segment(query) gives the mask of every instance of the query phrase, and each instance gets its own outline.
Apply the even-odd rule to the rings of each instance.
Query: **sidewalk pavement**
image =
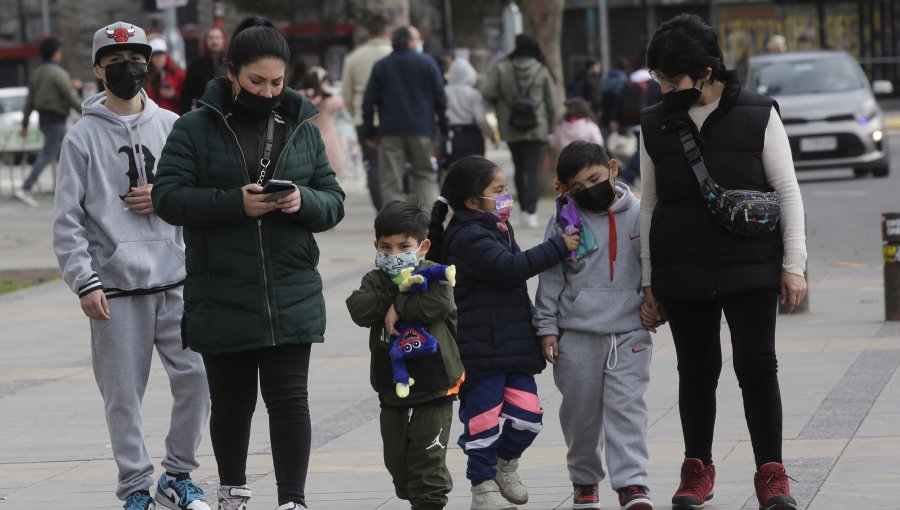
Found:
[[[778,342],[784,410],[784,458],[800,508],[831,510],[854,508],[900,510],[900,324],[883,322],[883,292],[881,268],[814,261],[810,263],[811,313],[779,319]],[[88,324],[74,295],[58,280],[0,297],[0,473],[0,509],[110,509],[122,506],[114,497],[116,468],[111,456],[101,399],[92,375]],[[310,508],[318,510],[349,509],[397,510],[410,507],[396,498],[382,460],[377,400],[368,383],[367,333],[350,322],[344,301],[373,263],[372,209],[363,193],[347,199],[347,217],[335,230],[318,235],[328,317],[326,342],[313,348],[309,393],[313,427],[313,448],[306,491]],[[669,330],[664,327],[654,338],[651,385],[646,397],[649,408],[650,485],[657,508],[666,508],[677,485],[683,450],[678,412],[675,352]],[[757,509],[752,482],[755,467],[737,385],[731,369],[727,326],[722,328],[725,365],[720,382],[714,454],[718,475],[714,499],[705,506],[711,510]],[[559,395],[548,368],[537,380],[545,413],[544,430],[522,459],[520,473],[532,496],[525,509],[571,508],[571,488],[566,469],[566,450],[558,420]],[[0,199],[0,270],[56,266],[50,242],[51,205],[34,209]],[[247,479],[254,493],[252,509],[274,508],[277,504],[265,409],[261,399],[253,423]],[[147,444],[157,464],[162,455],[171,402],[164,371],[155,363],[143,407]],[[468,509],[470,493],[465,475],[465,456],[452,440],[446,456],[457,486],[450,495],[449,510]],[[215,461],[207,436],[199,449],[201,468],[193,474],[213,500],[217,483]],[[538,243],[543,229],[518,229],[517,238],[524,248]],[[601,503],[608,509],[619,507],[609,484],[602,482]],[[547,219],[552,203],[543,201],[538,214]],[[450,437],[457,437],[462,428],[455,422]],[[507,155],[503,166],[511,173]]]

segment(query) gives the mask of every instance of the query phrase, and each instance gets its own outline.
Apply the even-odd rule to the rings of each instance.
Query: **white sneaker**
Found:
[[[516,506],[510,504],[503,499],[497,484],[494,480],[488,480],[472,487],[472,501],[470,510],[517,510]]]
[[[538,228],[538,218],[536,213],[525,213],[524,218],[526,228]]]
[[[222,486],[217,490],[218,502],[218,510],[247,510],[247,503],[252,496],[250,488],[246,485],[240,486]]]
[[[304,506],[291,502],[278,506],[275,510],[308,510]]]
[[[527,489],[522,482],[517,472],[518,464],[518,459],[505,460],[498,457],[498,462],[496,466],[496,474],[494,479],[498,486],[501,495],[507,500],[513,503],[521,505],[526,504],[529,499]]]
[[[33,198],[30,192],[20,188],[14,191],[14,196],[19,200],[25,204],[31,207],[39,207],[39,202]]]

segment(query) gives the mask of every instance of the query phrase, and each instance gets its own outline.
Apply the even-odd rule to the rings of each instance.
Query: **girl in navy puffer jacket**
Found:
[[[458,442],[468,456],[467,478],[472,481],[472,508],[510,508],[503,498],[514,504],[524,504],[529,497],[516,472],[519,458],[541,429],[542,414],[534,376],[546,367],[532,324],[532,305],[525,282],[533,276],[557,264],[578,245],[578,236],[557,236],[524,252],[517,245],[508,218],[514,200],[507,190],[507,178],[496,164],[478,156],[471,156],[458,161],[451,166],[433,210],[429,233],[431,244],[428,258],[457,267],[457,281],[454,293],[459,315],[457,341],[467,376],[460,395],[460,417],[465,429]],[[455,211],[445,231],[443,225],[450,206]],[[501,415],[506,418],[502,431],[499,422]]]

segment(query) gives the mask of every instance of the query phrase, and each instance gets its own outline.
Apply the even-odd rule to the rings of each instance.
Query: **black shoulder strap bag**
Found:
[[[776,229],[781,213],[780,196],[776,191],[764,192],[752,190],[727,190],[718,185],[709,175],[693,133],[688,126],[681,126],[678,131],[685,155],[692,168],[699,185],[701,194],[708,209],[719,224],[732,233],[744,236],[760,236]]]

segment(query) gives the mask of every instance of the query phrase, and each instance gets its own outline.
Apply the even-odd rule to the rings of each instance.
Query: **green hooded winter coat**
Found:
[[[254,219],[244,214],[241,186],[251,183],[236,136],[225,120],[224,102],[230,91],[228,80],[211,81],[199,103],[203,106],[177,120],[161,155],[152,194],[153,204],[159,216],[171,224],[184,226],[187,273],[184,292],[185,308],[182,331],[186,344],[199,353],[220,354],[250,350],[268,346],[322,342],[325,329],[325,311],[321,277],[317,270],[319,250],[312,234],[333,228],[344,216],[343,193],[330,166],[318,128],[309,122],[318,112],[308,99],[286,88],[279,111],[285,121],[284,148],[269,178],[291,180],[301,189],[301,209],[292,215],[274,211]]]

